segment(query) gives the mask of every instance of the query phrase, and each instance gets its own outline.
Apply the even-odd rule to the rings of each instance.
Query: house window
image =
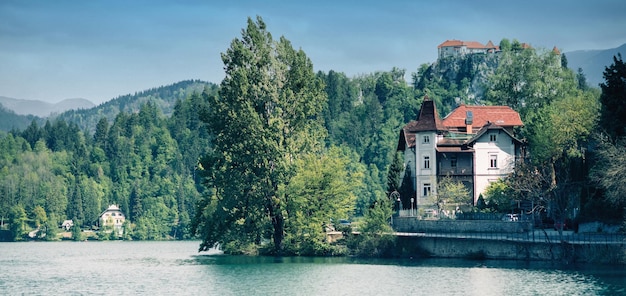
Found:
[[[425,169],[429,169],[430,167],[430,160],[429,156],[424,156],[424,161],[423,165],[424,164],[423,168]]]
[[[431,184],[429,183],[425,183],[423,186],[423,196],[426,197],[430,196],[431,192]]]
[[[490,154],[490,168],[495,168],[499,167],[497,165],[497,156],[496,154],[492,154],[491,156]]]
[[[429,137],[430,136],[427,135],[423,136],[423,142],[421,143],[425,144],[429,144],[430,143],[429,138]]]
[[[452,156],[451,158],[451,162],[450,164],[452,168],[456,168],[457,166],[457,158],[456,156]]]
[[[490,142],[496,142],[497,140],[497,135],[495,134],[490,134]]]

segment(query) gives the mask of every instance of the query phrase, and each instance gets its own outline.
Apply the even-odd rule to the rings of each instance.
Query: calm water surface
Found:
[[[269,295],[626,295],[626,268],[621,266],[559,266],[542,262],[445,260],[441,259],[415,260],[368,260],[345,258],[288,258],[213,256],[197,252],[198,242],[40,242],[0,243],[0,295]]]

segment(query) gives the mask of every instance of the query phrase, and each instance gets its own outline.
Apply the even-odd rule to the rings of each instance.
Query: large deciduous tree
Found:
[[[316,153],[299,158],[296,162],[296,174],[280,193],[286,205],[285,209],[286,249],[292,254],[328,255],[332,252],[326,243],[325,229],[330,227],[329,222],[352,217],[356,199],[355,192],[361,184],[363,177],[362,170],[349,168],[351,160],[340,148],[332,147],[328,152],[321,156]]]
[[[303,51],[294,49],[289,41],[283,37],[274,42],[261,17],[257,17],[255,21],[250,17],[240,39],[234,39],[222,58],[226,74],[218,95],[210,98],[210,107],[203,119],[213,134],[212,145],[213,150],[201,161],[210,193],[199,203],[194,229],[202,238],[201,250],[211,249],[217,242],[233,250],[259,245],[265,238],[271,238],[275,253],[282,253],[285,234],[285,212],[287,202],[278,190],[286,185],[295,172],[294,160],[305,151],[320,150],[321,122],[318,118],[326,99],[323,83],[314,74],[312,64]]]

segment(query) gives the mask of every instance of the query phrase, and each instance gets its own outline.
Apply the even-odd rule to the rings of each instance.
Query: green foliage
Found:
[[[40,229],[41,234],[39,235],[42,237],[47,241],[54,241],[58,240],[58,234],[59,230],[58,225],[58,221],[55,216],[51,216],[46,222],[44,225],[44,227]]]
[[[0,137],[0,199],[0,215],[7,217],[12,206],[20,204],[46,239],[55,237],[47,234],[54,228],[48,227],[43,214],[56,219],[54,223],[68,219],[80,220],[87,226],[95,225],[100,213],[110,204],[118,204],[130,219],[138,218],[145,213],[155,227],[157,234],[151,234],[151,238],[165,239],[174,236],[181,238],[191,238],[189,232],[181,229],[189,225],[189,217],[194,215],[195,205],[201,191],[196,166],[199,156],[209,149],[207,132],[199,119],[200,106],[206,106],[206,95],[190,96],[178,103],[181,107],[174,112],[170,118],[165,118],[155,103],[145,103],[135,114],[118,113],[111,125],[106,118],[100,117],[93,137],[80,130],[77,125],[59,120],[47,122],[42,126],[34,122],[24,131],[15,131]],[[132,210],[130,196],[133,189],[140,193],[134,201]],[[179,217],[187,217],[184,225]],[[206,94],[210,93],[212,89],[206,88]],[[179,140],[184,150],[179,149]],[[176,137],[171,136],[176,131]]]
[[[440,211],[450,207],[451,210],[455,210],[456,206],[460,206],[473,205],[473,200],[466,186],[460,181],[455,181],[451,176],[446,176],[437,181],[437,193],[432,196],[433,202],[437,207]]]
[[[26,213],[24,209],[21,205],[16,205],[11,207],[9,212],[8,221],[10,225],[9,229],[11,234],[11,239],[14,241],[20,241],[26,232],[26,225],[27,217]]]
[[[378,234],[388,233],[392,231],[392,229],[390,225],[390,221],[392,214],[393,205],[392,201],[385,197],[375,201],[365,214],[365,215],[359,226],[360,230],[365,233]]]
[[[47,215],[44,208],[40,206],[36,206],[33,211],[34,217],[33,219],[36,227],[38,228],[44,225],[47,221]]]
[[[507,178],[506,183],[513,193],[512,199],[521,200],[532,200],[535,205],[549,210],[549,215],[558,221],[567,218],[567,210],[578,206],[586,175],[584,170],[585,152],[589,142],[589,137],[596,126],[599,108],[597,92],[581,87],[581,77],[577,78],[573,71],[563,67],[559,61],[560,56],[552,51],[538,50],[531,48],[525,48],[518,42],[513,42],[510,50],[503,50],[495,73],[489,77],[486,99],[492,104],[509,106],[520,112],[524,126],[518,132],[519,137],[528,139],[528,163],[517,164],[514,172]]]
[[[515,200],[513,199],[514,193],[504,180],[500,180],[493,182],[486,188],[485,193],[485,201],[484,201],[486,208],[490,208],[498,212],[505,213],[510,213],[513,207]]]
[[[361,171],[351,171],[349,167],[351,159],[338,148],[332,148],[323,155],[309,154],[296,161],[296,173],[286,186],[283,195],[287,201],[285,217],[286,249],[295,254],[322,255],[331,250],[326,240],[325,228],[332,227],[331,221],[337,221],[351,217],[354,213],[356,197],[355,193],[361,186],[363,175]]]
[[[626,198],[623,193],[626,192],[626,165],[626,138],[619,138],[616,142],[606,137],[599,137],[598,142],[598,146],[596,151],[597,161],[593,169],[591,176],[594,181],[604,190],[604,195],[609,201],[615,205],[622,205],[626,204]]]
[[[556,99],[551,105],[538,109],[527,117],[533,119],[526,122],[527,126],[529,141],[530,142],[535,163],[539,163],[547,161],[555,161],[562,157],[574,157],[581,158],[583,157],[581,149],[585,146],[587,140],[597,121],[598,117],[599,105],[596,97],[589,92],[580,92],[572,96],[568,96]]]
[[[604,74],[605,82],[601,84],[602,92],[600,98],[601,106],[600,127],[605,132],[596,134],[594,138],[596,146],[593,152],[594,160],[590,178],[601,191],[602,195],[590,198],[583,206],[581,219],[605,221],[609,223],[614,223],[620,219],[624,220],[626,216],[623,210],[626,203],[623,193],[626,188],[626,171],[624,166],[626,147],[626,66],[622,60],[621,54],[614,58],[614,63],[605,69]],[[598,212],[603,214],[598,218]]]
[[[390,166],[387,178],[387,192],[390,193],[398,190],[401,183],[401,174],[403,170],[402,155],[400,152],[394,154],[393,161]]]
[[[229,49],[222,56],[226,71],[226,78],[222,81],[219,96],[210,97],[210,108],[203,119],[208,125],[214,138],[212,142],[214,150],[201,161],[207,175],[208,187],[214,191],[206,195],[197,210],[202,215],[196,216],[195,227],[203,240],[202,249],[210,248],[216,243],[222,243],[225,247],[235,240],[237,247],[258,244],[265,238],[270,238],[273,244],[273,252],[282,253],[285,233],[285,210],[290,202],[278,193],[294,174],[293,160],[299,158],[303,153],[319,151],[323,133],[317,119],[326,100],[322,82],[314,75],[312,64],[302,50],[295,51],[289,41],[283,37],[274,42],[262,19],[258,16],[256,21],[249,19],[240,39],[233,40]]]
[[[37,118],[36,116],[30,115],[25,116],[23,115],[17,115],[14,111],[7,109],[4,105],[0,104],[0,137],[2,134],[2,132],[8,132],[12,130],[21,130],[26,128],[34,121],[41,123],[43,122],[43,119]]]
[[[361,234],[350,239],[348,245],[354,254],[358,256],[373,257],[390,257],[394,255],[396,240],[395,236],[391,235],[393,231],[390,224],[393,202],[386,198],[383,198],[376,201],[369,209],[359,225],[359,230]]]
[[[74,224],[71,229],[72,236],[72,240],[77,241],[82,241],[84,240],[84,236],[82,232],[81,225],[82,224],[81,221],[75,221]]]
[[[500,41],[499,46],[501,51],[505,51],[506,52],[511,50],[512,48],[511,42],[506,38],[504,38]]]
[[[515,50],[515,46],[509,51],[503,50],[498,60],[498,64],[494,73],[488,77],[485,99],[491,104],[509,106],[520,113],[524,122],[528,121],[528,117],[533,111],[549,105],[557,98],[566,96],[576,90],[576,82],[570,69],[563,69],[558,61],[559,56],[551,51],[539,51],[531,48]]]
[[[86,130],[92,133],[96,130],[96,127],[103,117],[110,122],[114,121],[118,114],[122,112],[130,114],[138,112],[142,106],[150,102],[156,105],[164,115],[171,116],[178,100],[185,100],[194,93],[200,93],[206,88],[215,93],[217,86],[211,83],[198,80],[184,80],[171,85],[158,87],[132,94],[123,95],[108,101],[95,108],[90,109],[70,110],[59,115],[56,119],[66,122],[72,122],[78,124],[81,130]]]
[[[616,139],[620,137],[626,136],[626,65],[623,61],[620,53],[617,57],[613,57],[614,62],[608,67],[606,67],[603,74],[605,82],[600,85],[602,92],[600,99],[602,106],[600,124],[604,131],[606,131],[611,138]]]

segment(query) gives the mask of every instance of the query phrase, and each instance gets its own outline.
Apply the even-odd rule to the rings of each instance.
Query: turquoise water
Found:
[[[446,259],[408,260],[371,260],[347,258],[308,258],[215,256],[197,252],[198,242],[110,242],[40,242],[0,243],[0,295],[626,295],[626,268],[622,266],[600,266],[578,265],[560,266],[544,262],[450,260]]]

